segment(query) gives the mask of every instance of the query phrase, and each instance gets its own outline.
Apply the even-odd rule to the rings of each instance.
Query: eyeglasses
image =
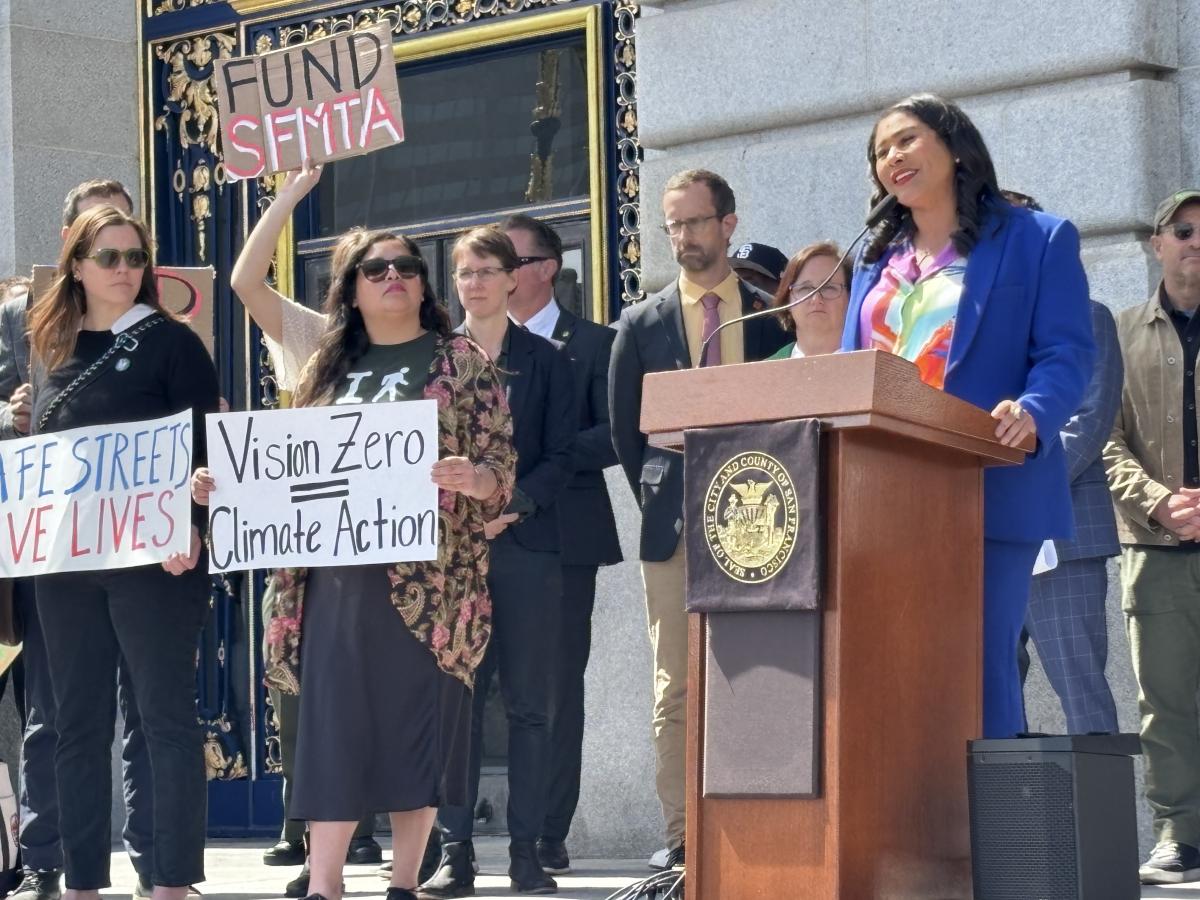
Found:
[[[697,231],[710,220],[722,218],[720,215],[716,214],[706,216],[694,217],[683,220],[667,220],[660,228],[666,233],[671,236],[677,236],[681,234],[686,230],[691,233],[695,233]]]
[[[394,270],[399,277],[406,280],[414,279],[424,271],[424,264],[421,258],[409,255],[404,255],[389,259],[375,257],[366,259],[359,263],[358,269],[367,280],[373,282],[379,282],[385,278],[389,269]]]
[[[502,267],[484,267],[482,268],[473,270],[464,268],[455,270],[453,274],[456,281],[463,283],[467,283],[474,278],[478,278],[481,282],[486,283],[491,282],[502,274],[510,272],[510,269]]]
[[[1190,240],[1196,232],[1196,226],[1189,223],[1175,223],[1170,225],[1164,226],[1160,229],[1160,233],[1164,231],[1170,231],[1176,239],[1182,242]]]
[[[518,268],[528,265],[535,262],[546,261],[552,259],[552,257],[542,256],[524,256],[518,258]]]
[[[825,285],[816,291],[817,286],[806,282],[792,285],[788,293],[795,299],[817,292],[823,300],[830,301],[836,300],[844,293],[845,289],[843,285],[832,283]]]
[[[104,248],[82,257],[84,259],[92,259],[100,268],[108,270],[115,269],[123,258],[129,269],[143,269],[149,264],[150,256],[148,252],[141,248],[133,248],[122,251],[110,248]]]

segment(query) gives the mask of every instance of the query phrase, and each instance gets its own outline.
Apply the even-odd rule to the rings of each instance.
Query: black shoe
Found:
[[[270,866],[288,866],[301,865],[305,858],[305,850],[303,840],[293,841],[283,839],[263,853],[263,864]]]
[[[552,875],[564,875],[570,873],[570,859],[563,841],[542,838],[538,840],[536,848],[538,861],[544,871]]]
[[[324,895],[318,894],[311,894],[304,897],[303,900],[329,900]]]
[[[13,893],[8,895],[11,900],[61,900],[61,888],[62,870],[44,870],[38,871],[25,869],[23,873],[24,877]]]
[[[441,838],[440,831],[434,827],[429,835],[420,866],[417,880],[418,884],[422,884],[429,880],[437,872],[441,858]],[[390,880],[391,872],[391,866],[390,862],[387,866],[387,876]]]
[[[450,900],[475,895],[474,872],[472,865],[474,850],[472,841],[444,842],[438,867],[434,875],[417,888],[417,895],[424,900]]]
[[[1175,884],[1200,880],[1200,850],[1193,846],[1173,841],[1161,841],[1154,848],[1149,859],[1139,869],[1140,882],[1144,884]]]
[[[418,895],[412,890],[394,887],[389,887],[385,896],[385,900],[418,900]]]
[[[350,842],[346,859],[347,864],[354,865],[379,865],[382,861],[382,849],[379,843],[371,836],[353,838]]]
[[[558,886],[554,879],[547,875],[538,862],[535,843],[531,841],[512,841],[510,845],[510,863],[509,872],[511,890],[518,893],[543,895],[557,893]]]
[[[284,896],[287,898],[305,898],[312,899],[308,896],[310,881],[310,869],[308,861],[306,859],[299,875],[285,886],[285,891]],[[320,895],[311,895],[313,896],[320,897]]]
[[[62,870],[50,870],[36,871],[25,868],[23,879],[14,892],[9,895],[9,900],[61,900],[61,886]]]

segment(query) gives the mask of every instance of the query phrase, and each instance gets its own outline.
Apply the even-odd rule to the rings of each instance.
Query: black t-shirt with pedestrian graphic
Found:
[[[436,334],[427,332],[419,337],[403,343],[388,345],[370,345],[362,357],[352,364],[333,402],[339,405],[421,399],[436,348]]]

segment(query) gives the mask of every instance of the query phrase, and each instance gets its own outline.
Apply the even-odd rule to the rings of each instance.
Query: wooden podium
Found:
[[[654,445],[680,447],[684,430],[801,418],[820,419],[825,527],[818,717],[820,721],[816,797],[707,797],[703,796],[707,615],[690,615],[688,694],[686,900],[854,900],[970,898],[971,889],[966,760],[967,740],[981,736],[983,466],[1019,463],[1034,441],[1020,449],[998,445],[989,413],[921,383],[912,364],[884,352],[865,352],[650,374],[644,381],[641,427]]]

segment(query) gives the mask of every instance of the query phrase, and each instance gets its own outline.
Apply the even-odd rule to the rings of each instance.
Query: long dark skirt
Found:
[[[290,813],[295,818],[316,821],[356,821],[369,813],[406,811],[465,801],[470,725],[470,692],[462,682],[439,669],[431,652],[411,633],[390,601],[390,584],[385,566],[317,568],[309,571],[304,610],[300,703],[294,791]]]

